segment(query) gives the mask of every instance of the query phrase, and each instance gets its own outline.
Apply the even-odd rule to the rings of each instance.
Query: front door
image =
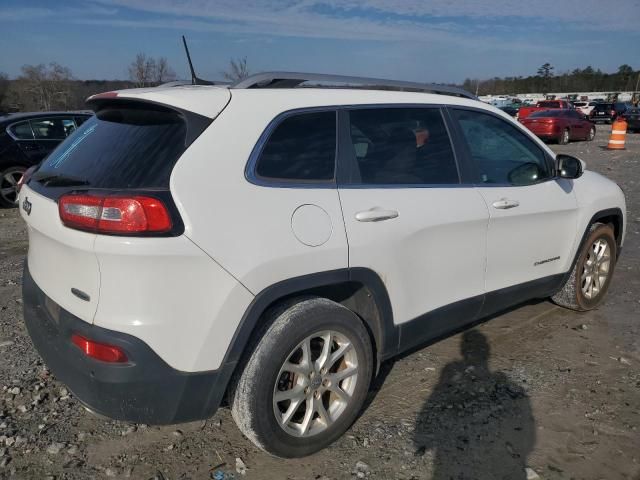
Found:
[[[562,273],[568,270],[572,260],[571,255],[576,234],[577,216],[577,203],[571,180],[555,178],[555,171],[552,160],[543,149],[518,127],[503,119],[491,114],[469,109],[451,109],[452,115],[457,121],[475,168],[477,190],[485,200],[490,216],[489,227],[487,233],[487,258],[486,291],[492,292]]]

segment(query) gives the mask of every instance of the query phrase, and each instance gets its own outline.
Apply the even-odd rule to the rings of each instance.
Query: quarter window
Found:
[[[270,136],[261,153],[256,166],[256,173],[259,177],[290,181],[329,181],[334,179],[336,150],[336,111],[304,113],[288,117],[279,124]]]
[[[20,140],[33,140],[34,136],[30,125],[28,121],[24,121],[11,126],[10,131],[14,137]]]
[[[400,184],[405,185],[456,184],[460,182],[455,160],[450,141],[440,110],[436,108],[364,108],[350,111],[350,127],[351,139],[358,172],[351,180],[351,184]]]
[[[476,182],[482,184],[500,184],[523,185],[533,184],[552,177],[552,173],[543,150],[538,146],[522,132],[505,121],[491,115],[474,111],[453,109],[453,115],[458,121],[477,171]]]

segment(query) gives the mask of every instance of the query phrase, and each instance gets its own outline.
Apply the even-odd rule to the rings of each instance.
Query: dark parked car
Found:
[[[596,104],[590,114],[591,121],[598,123],[601,122],[612,123],[630,107],[630,104],[622,102],[609,102],[605,103],[600,103]]]
[[[628,125],[627,130],[630,132],[640,132],[640,106],[638,107],[633,107],[629,109],[623,114],[623,118],[624,118]]]
[[[43,159],[63,140],[68,136],[81,124],[91,116],[91,112],[38,112],[36,113],[19,113],[0,116],[0,206],[5,207],[15,206],[17,201],[17,185],[24,172],[30,167],[37,164]]]
[[[551,109],[553,110],[538,111],[533,113],[521,121],[522,124],[543,140],[555,140],[561,144],[565,144],[572,140],[586,140],[591,141],[595,137],[596,131],[596,127],[586,116],[575,110]]]
[[[504,106],[498,108],[514,118],[515,117],[518,113],[520,106],[516,104],[513,104]]]

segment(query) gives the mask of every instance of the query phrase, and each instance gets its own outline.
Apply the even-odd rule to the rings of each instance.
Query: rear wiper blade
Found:
[[[60,174],[47,174],[46,172],[42,172],[39,176],[34,174],[33,180],[36,181],[44,186],[70,186],[89,185],[90,183],[88,180],[76,177],[68,176]]]

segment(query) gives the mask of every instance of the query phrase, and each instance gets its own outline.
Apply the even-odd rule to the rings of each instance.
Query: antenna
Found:
[[[201,79],[197,77],[193,66],[190,54],[185,37],[186,36],[182,35],[182,39],[186,55],[188,60],[191,76],[192,81],[192,85],[215,85],[215,83],[207,80]]]

